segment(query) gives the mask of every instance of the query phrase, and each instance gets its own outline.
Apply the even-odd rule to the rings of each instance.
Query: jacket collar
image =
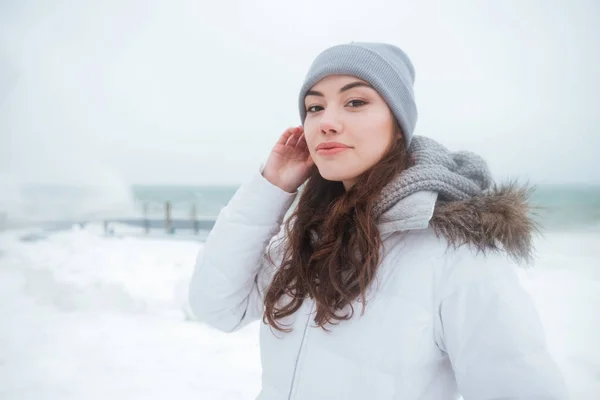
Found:
[[[408,196],[399,201],[381,216],[378,221],[378,227],[381,235],[385,236],[394,232],[410,230],[426,229],[429,225],[431,219],[432,219],[438,195],[435,191],[419,191]]]

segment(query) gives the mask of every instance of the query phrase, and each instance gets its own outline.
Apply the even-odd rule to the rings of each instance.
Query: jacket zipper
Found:
[[[309,312],[305,325],[303,334],[297,355],[293,373],[292,380],[288,397],[288,400],[291,400],[294,393],[296,377],[297,376],[298,368],[300,357],[306,337],[307,337],[308,329],[311,317],[313,311],[314,303],[312,303]]]

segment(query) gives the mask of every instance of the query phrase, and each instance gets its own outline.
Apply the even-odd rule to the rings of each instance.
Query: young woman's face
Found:
[[[305,107],[307,114],[304,124],[304,133],[310,154],[323,178],[332,181],[341,181],[347,190],[353,185],[357,177],[379,162],[393,143],[395,129],[394,116],[384,100],[368,83],[355,77],[344,75],[332,75],[323,79],[313,86],[305,98]]]

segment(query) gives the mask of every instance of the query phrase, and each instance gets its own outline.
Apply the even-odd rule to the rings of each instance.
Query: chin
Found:
[[[339,181],[339,182],[352,180],[356,178],[360,173],[351,173],[353,172],[346,169],[340,168],[336,168],[332,166],[320,167],[318,165],[319,174],[325,179],[329,181]]]

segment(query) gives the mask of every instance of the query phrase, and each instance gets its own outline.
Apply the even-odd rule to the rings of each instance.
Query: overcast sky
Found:
[[[124,0],[84,1],[1,0],[0,5],[0,178],[14,183],[123,184],[139,183],[176,184],[238,184],[265,159],[272,145],[286,127],[299,124],[296,95],[312,59],[327,46],[352,41],[388,41],[406,50],[416,67],[415,91],[420,114],[415,133],[432,137],[454,150],[467,149],[484,155],[497,179],[523,178],[538,182],[600,182],[600,4],[595,0],[513,0],[494,2],[413,0],[325,1],[310,0],[289,2],[279,0],[225,1],[172,0],[168,1]]]

